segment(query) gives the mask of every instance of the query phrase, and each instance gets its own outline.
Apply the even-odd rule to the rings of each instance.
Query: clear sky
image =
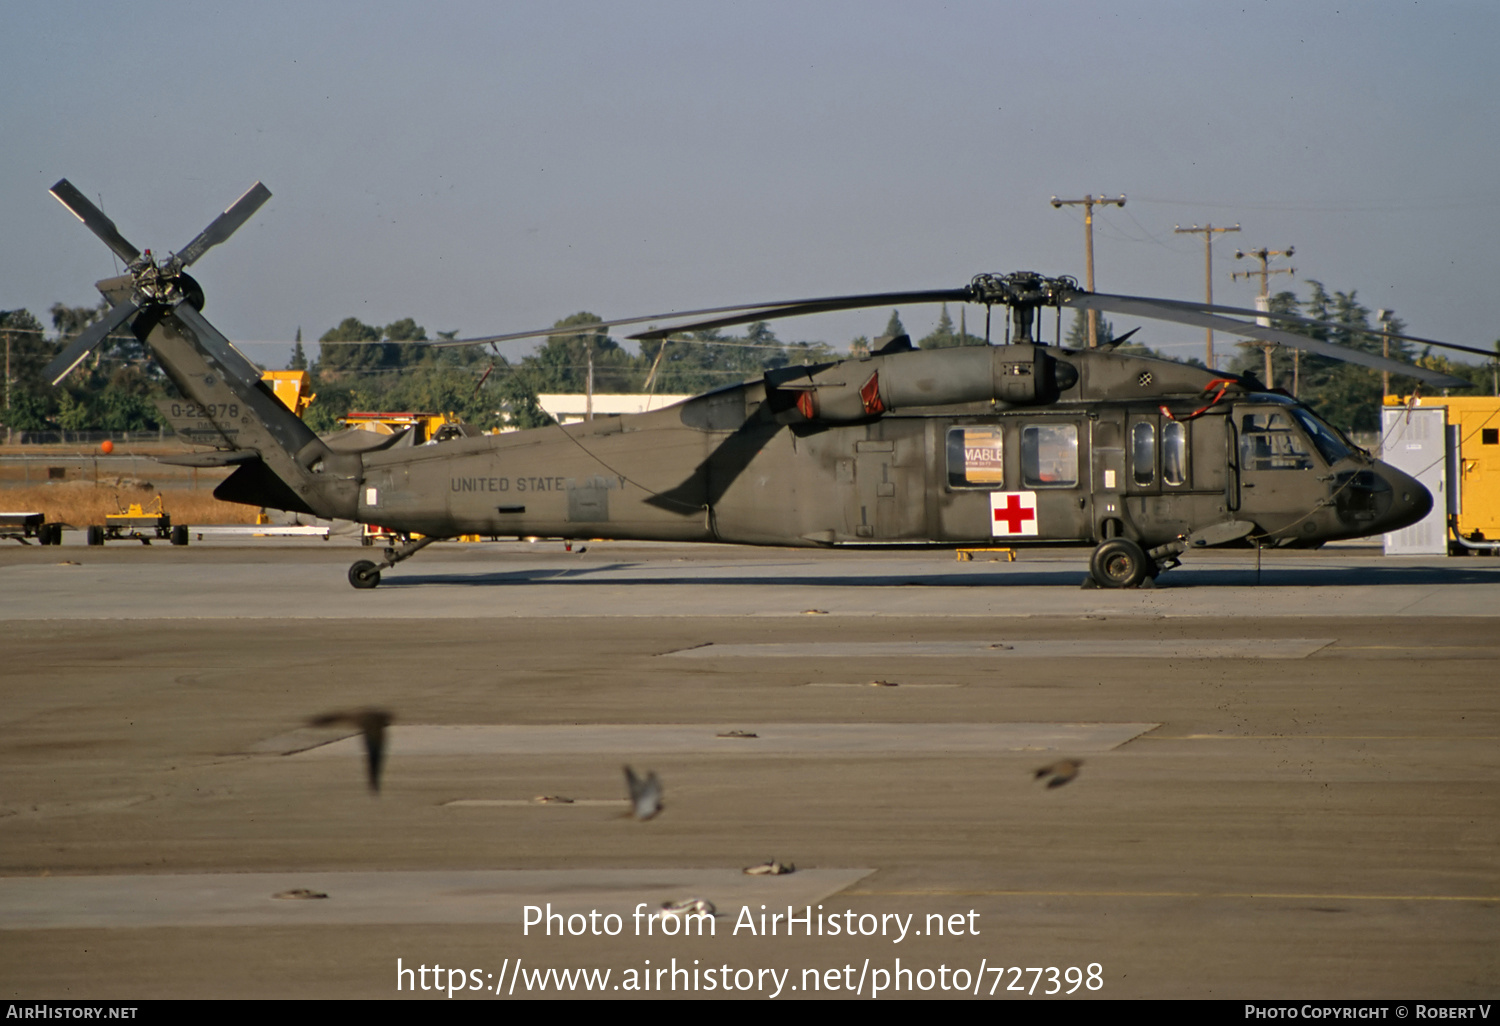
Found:
[[[139,248],[178,249],[258,178],[275,195],[236,236],[195,265],[211,319],[236,341],[313,339],[348,315],[379,325],[410,315],[429,330],[475,335],[542,327],[581,309],[609,318],[749,301],[964,285],[975,272],[1025,269],[1084,278],[1082,211],[1048,199],[1127,194],[1126,207],[1096,210],[1096,271],[1099,290],[1197,300],[1204,296],[1203,236],[1173,234],[1174,225],[1242,225],[1214,243],[1215,299],[1250,306],[1257,287],[1230,279],[1236,249],[1293,247],[1298,291],[1307,277],[1397,313],[1413,333],[1487,348],[1500,332],[1493,294],[1500,158],[1500,5],[1488,0],[909,2],[822,0],[529,0],[457,2],[8,2],[0,48],[8,86],[0,95],[0,309],[93,303],[92,281],[115,273],[112,255],[46,192],[64,176],[101,205]],[[855,334],[879,335],[890,311],[879,309],[776,324],[779,336],[845,346]],[[1201,330],[1153,323],[1136,340],[1184,355],[1201,355]],[[938,311],[909,308],[900,313],[914,336],[932,329]],[[285,350],[252,346],[249,355],[280,367]]]

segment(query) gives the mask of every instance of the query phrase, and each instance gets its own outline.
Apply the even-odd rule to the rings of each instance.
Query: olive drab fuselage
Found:
[[[1126,537],[1149,549],[1221,525],[1244,525],[1221,532],[1274,545],[1303,545],[1396,529],[1425,515],[1431,499],[1417,482],[1354,449],[1304,407],[1197,368],[1125,354],[1050,349],[1048,356],[1077,372],[1070,385],[1041,405],[972,400],[957,405],[900,407],[833,420],[775,401],[786,385],[771,379],[729,387],[659,411],[363,454],[355,506],[321,512],[421,534],[706,541],[795,546],[1083,542]],[[863,380],[870,361],[850,360],[812,371]],[[882,371],[890,375],[904,357],[935,357],[935,351],[887,355]]]

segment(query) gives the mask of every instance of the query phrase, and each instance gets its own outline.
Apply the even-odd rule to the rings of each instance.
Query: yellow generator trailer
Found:
[[[1444,409],[1446,422],[1446,447],[1448,467],[1448,529],[1453,551],[1500,552],[1500,396],[1431,397],[1423,396],[1405,398],[1391,396],[1386,399],[1386,410],[1401,407],[1417,410]]]

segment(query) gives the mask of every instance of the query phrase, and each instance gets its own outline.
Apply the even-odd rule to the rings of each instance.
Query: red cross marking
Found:
[[[1006,522],[1007,528],[1005,533],[1012,534],[1021,533],[1023,522],[1035,520],[1036,512],[1034,508],[1026,508],[1021,505],[1021,497],[1017,494],[1008,494],[1006,498],[1006,506],[1002,508],[996,508],[993,512],[994,521],[998,523],[1002,521]]]

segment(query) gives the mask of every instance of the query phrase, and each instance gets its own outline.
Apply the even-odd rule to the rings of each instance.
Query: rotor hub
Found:
[[[968,290],[972,300],[990,306],[998,303],[1011,307],[1014,336],[1012,341],[1019,343],[1033,343],[1033,328],[1036,310],[1043,306],[1060,306],[1060,300],[1066,294],[1078,291],[1077,280],[1067,276],[1050,278],[1035,272],[1023,271],[1004,275],[980,274],[973,278]]]
[[[175,254],[161,261],[154,259],[152,251],[148,249],[129,267],[139,305],[175,305],[187,297],[188,292],[182,263]]]
[[[1002,275],[986,273],[974,276],[969,287],[973,301],[991,305],[998,303],[1014,307],[1057,306],[1062,295],[1079,291],[1077,280],[1069,276],[1047,277],[1035,272],[1023,271]]]

